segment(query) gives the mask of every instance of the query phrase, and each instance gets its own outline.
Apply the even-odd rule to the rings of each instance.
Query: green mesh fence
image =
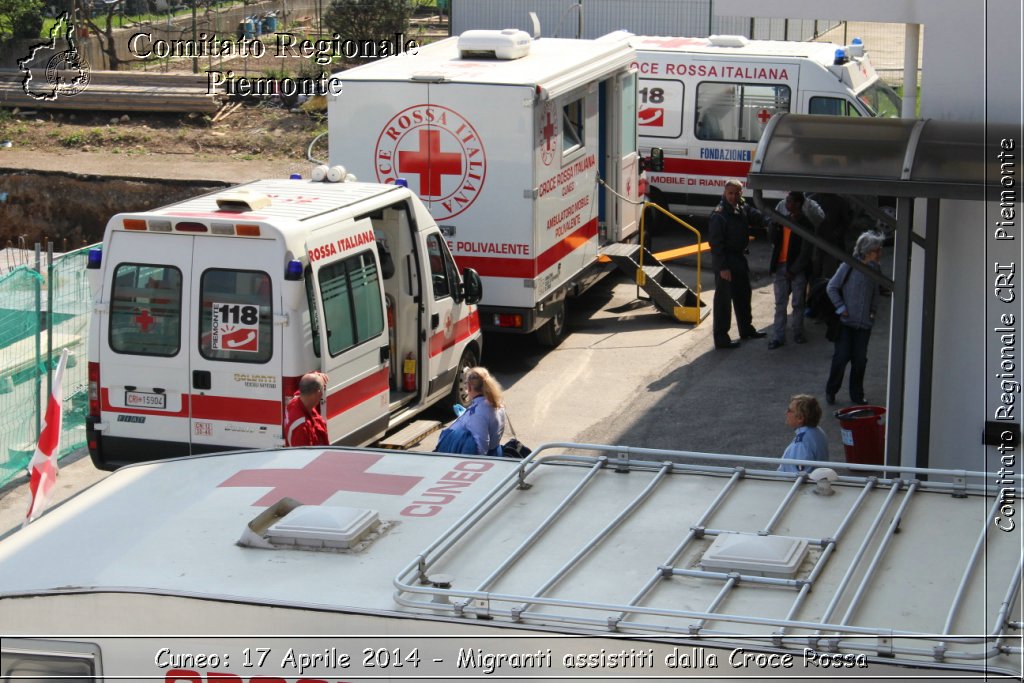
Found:
[[[85,417],[87,409],[87,360],[86,351],[90,297],[86,274],[87,248],[54,259],[41,276],[32,268],[21,266],[0,278],[0,485],[23,474],[34,450],[49,391],[48,379],[64,348],[69,350],[69,358],[63,379],[63,420],[58,459],[85,445]]]

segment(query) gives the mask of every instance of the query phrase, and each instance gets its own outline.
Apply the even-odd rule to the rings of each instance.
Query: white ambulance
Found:
[[[900,99],[877,75],[859,39],[845,48],[831,43],[749,40],[741,36],[718,35],[704,38],[637,36],[630,41],[637,51],[638,89],[638,129],[640,152],[649,160],[652,148],[663,153],[663,170],[648,172],[652,201],[664,205],[675,204],[690,207],[714,205],[720,199],[726,179],[746,177],[763,129],[774,114],[781,112],[828,115],[899,117],[901,110]]]
[[[534,39],[521,30],[473,31],[419,48],[416,53],[391,57],[339,73],[342,93],[328,97],[330,163],[343,163],[360,178],[388,182],[402,177],[425,203],[446,236],[457,263],[477,269],[484,283],[480,322],[485,330],[528,333],[541,328],[540,341],[553,346],[564,334],[565,298],[582,292],[609,268],[597,258],[601,245],[635,239],[638,228],[638,156],[636,147],[635,54],[622,34],[596,40]]]
[[[551,443],[525,461],[337,448],[266,450],[207,455],[127,466],[0,540],[0,680],[160,681],[174,683],[508,680],[512,681],[814,679],[861,681],[899,678],[1021,680],[1021,529],[985,472],[891,470],[835,463],[802,475],[776,472],[777,459]]]
[[[90,253],[89,272],[95,300],[90,326],[88,444],[95,465],[103,470],[142,460],[236,448],[283,446],[282,413],[304,373],[320,369],[330,377],[322,408],[332,442],[361,446],[382,437],[387,429],[444,399],[453,402],[459,397],[461,369],[477,364],[483,347],[476,303],[480,295],[480,279],[470,268],[459,274],[444,239],[425,207],[408,188],[397,185],[286,179],[260,181],[216,192],[151,211],[116,215],[108,222],[101,250]],[[346,178],[345,169],[333,168],[329,178]]]

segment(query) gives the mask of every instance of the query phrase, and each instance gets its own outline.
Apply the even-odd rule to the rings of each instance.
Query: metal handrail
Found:
[[[968,491],[986,493],[987,485],[852,476],[840,477],[838,483],[863,485],[863,490],[839,524],[833,538],[807,539],[825,547],[807,579],[801,581],[755,577],[674,568],[674,564],[693,540],[714,532],[704,526],[743,476],[755,475],[762,480],[794,481],[765,529],[769,531],[790,503],[798,483],[806,476],[765,470],[748,470],[736,464],[777,464],[779,459],[572,443],[543,443],[394,578],[396,604],[415,609],[456,615],[501,616],[517,622],[562,623],[607,630],[683,636],[678,625],[640,621],[646,616],[697,621],[689,626],[689,635],[714,636],[725,632],[703,628],[709,622],[772,626],[781,629],[770,636],[777,643],[819,641],[825,632],[832,632],[825,646],[879,653],[934,657],[939,649],[947,656],[971,661],[1020,649],[1004,644],[1007,615],[1021,587],[1021,569],[1013,575],[991,635],[955,636],[848,624],[915,491],[931,490],[958,493]],[[516,490],[530,488],[529,476],[547,462],[587,466],[585,481],[576,485],[576,492],[601,469],[612,467],[655,473],[655,480],[531,596],[484,591],[550,526],[551,515],[476,591],[413,584],[413,579],[428,584],[426,571],[507,496]],[[628,604],[610,603],[548,597],[543,595],[629,515],[667,473],[690,471],[731,477],[669,557]],[[871,490],[882,484],[891,488],[820,621],[806,621],[793,618]],[[715,612],[729,590],[742,581],[798,587],[800,591],[786,617],[781,619]],[[701,611],[639,605],[661,579],[681,574],[726,580],[708,609]],[[829,621],[871,544],[879,543],[877,534],[899,491],[908,488],[841,622]],[[988,476],[980,472],[827,463],[852,472],[864,471],[957,476],[964,480]],[[691,457],[730,465],[697,465],[668,461],[630,460],[630,456]],[[939,648],[926,649],[890,643],[893,638],[910,638],[941,643]],[[617,614],[590,616],[533,611],[543,606]],[[997,644],[982,651],[945,651],[948,644],[971,645],[988,643],[998,637]],[[593,450],[601,456],[558,453],[554,449]],[[878,639],[877,645],[849,639],[866,636]],[[807,630],[808,634],[786,635],[785,629]],[[748,633],[728,633],[729,637],[756,638]],[[571,493],[558,508],[563,509],[576,494]],[[416,595],[431,597],[427,603]],[[807,461],[812,467],[823,464]]]
[[[998,499],[994,501],[971,555],[951,604],[942,633],[948,634],[952,628],[952,624],[955,619],[968,586],[968,582],[973,575],[983,547],[987,539],[988,531],[1000,507],[1001,503]]]
[[[507,571],[551,526],[582,492],[604,466],[606,459],[602,458],[589,469],[586,475],[564,498],[548,515],[490,575],[482,581],[476,591],[485,591]]]
[[[878,548],[862,578],[857,590],[852,598],[840,623],[848,623],[858,607],[864,592],[877,571],[878,563],[887,550],[890,543],[901,523],[903,514],[919,486],[918,482],[914,482],[910,486],[900,503],[884,535]]]
[[[697,242],[696,263],[696,287],[695,292],[698,309],[701,304],[701,266],[702,260],[700,247],[702,240],[700,231],[678,217],[657,204],[650,202],[644,202],[641,212],[640,223],[640,236],[641,244],[643,244],[645,209],[650,207],[667,216],[687,229],[696,235]],[[696,325],[700,326],[701,318],[698,314]],[[641,259],[641,269],[643,264]]]
[[[551,577],[541,587],[537,589],[531,597],[537,597],[544,594],[562,578],[598,544],[602,541],[613,531],[641,504],[650,496],[667,474],[670,468],[670,464],[665,464],[657,474],[626,508],[622,511],[568,561]]]

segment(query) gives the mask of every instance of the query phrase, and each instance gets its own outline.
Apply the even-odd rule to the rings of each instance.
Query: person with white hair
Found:
[[[834,353],[826,386],[826,400],[831,406],[836,400],[836,395],[842,384],[847,363],[851,366],[849,389],[850,399],[854,404],[866,405],[863,383],[866,369],[868,344],[876,313],[879,294],[879,287],[873,279],[844,262],[838,268],[827,285],[827,292],[840,319],[839,335],[835,342]],[[885,238],[877,232],[869,231],[860,235],[853,250],[853,256],[872,269],[880,271],[879,263]]]

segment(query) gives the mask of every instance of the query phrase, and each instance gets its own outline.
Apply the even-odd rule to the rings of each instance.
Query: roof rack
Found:
[[[844,471],[835,485],[860,490],[838,525],[819,537],[797,538],[812,548],[798,577],[784,578],[766,572],[699,568],[681,559],[698,541],[740,531],[713,526],[717,511],[735,494],[742,480],[774,481],[777,503],[755,536],[776,538],[777,524],[809,482],[809,473],[789,474],[760,468],[778,466],[778,459],[553,442],[540,447],[460,519],[413,559],[394,579],[395,602],[409,608],[463,618],[499,619],[522,624],[570,626],[590,636],[611,633],[654,638],[722,639],[755,641],[781,648],[801,648],[970,666],[1001,654],[1020,655],[1019,636],[1007,630],[1021,627],[1008,617],[1020,596],[1022,568],[1019,559],[1003,590],[1000,606],[985,634],[953,634],[953,629],[970,586],[976,581],[1000,502],[984,472],[826,463],[830,467]],[[955,591],[938,590],[937,599],[951,598],[942,632],[895,628],[890,622],[854,624],[865,599],[882,578],[882,568],[903,522],[924,493],[950,494],[954,498],[986,496],[993,499]],[[605,602],[553,597],[553,587],[570,580],[588,555],[599,547],[657,491],[678,475],[704,475],[723,480],[718,492],[656,567],[650,567],[649,577],[626,602]],[[496,592],[497,582],[529,561],[529,551],[603,473],[639,473],[650,480],[590,539],[574,539],[580,545],[572,557],[529,592]],[[454,588],[450,567],[445,575],[434,574],[439,563],[451,565],[457,550],[475,542],[469,536],[480,531],[533,486],[547,486],[544,471],[555,464],[579,467],[580,476],[543,520],[472,589]],[[760,616],[722,609],[724,601],[740,586],[750,590],[791,592],[791,605],[784,615]],[[673,603],[655,599],[656,588],[675,577],[700,582],[711,597],[704,609],[678,609]],[[821,618],[799,618],[807,598],[813,590],[832,592]]]

